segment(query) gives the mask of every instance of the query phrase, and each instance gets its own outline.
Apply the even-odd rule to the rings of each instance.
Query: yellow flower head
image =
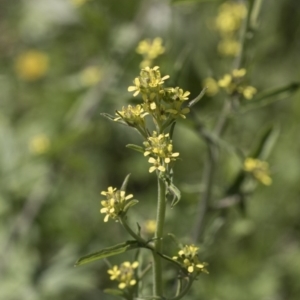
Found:
[[[168,164],[172,161],[175,161],[179,154],[178,152],[173,153],[173,149],[172,140],[170,140],[169,134],[161,134],[157,135],[157,132],[154,131],[152,136],[148,137],[147,141],[144,142],[145,149],[144,156],[146,156],[150,155],[156,157],[154,158],[152,157],[147,161],[155,165],[150,168],[149,172],[152,172],[157,169],[163,172],[165,171],[165,170],[164,164]]]
[[[133,82],[135,86],[130,86],[128,88],[129,93],[130,92],[134,91],[133,97],[134,96],[138,95],[139,92],[146,94],[151,94],[151,92],[156,92],[160,90],[162,85],[167,78],[168,80],[169,76],[167,75],[161,78],[161,74],[158,66],[157,66],[153,68],[147,67],[141,70],[140,75],[139,77],[135,78]]]
[[[48,55],[42,52],[35,50],[30,50],[28,51],[23,53],[18,56],[15,62],[15,69],[18,76],[23,79],[29,81],[33,81],[37,80],[41,78],[47,73],[49,66],[49,59]]]
[[[50,142],[49,137],[43,134],[40,134],[35,136],[30,140],[29,145],[29,149],[31,153],[39,155],[47,152],[50,146]]]
[[[267,185],[267,186],[272,184],[272,179],[270,176],[269,166],[267,162],[252,158],[246,158],[245,162],[244,163],[244,170],[250,173],[259,181],[265,185]]]
[[[146,39],[141,41],[138,45],[136,49],[137,53],[142,55],[143,56],[143,60],[140,65],[143,68],[152,66],[153,62],[154,59],[165,52],[165,48],[162,45],[162,39],[158,37],[152,40],[148,39]]]
[[[247,14],[247,10],[246,6],[242,3],[238,3],[230,1],[229,1],[222,4],[219,9],[219,12],[215,20],[215,25],[216,29],[220,32],[221,35],[231,35],[237,31],[240,27],[243,19],[245,18]]]
[[[255,94],[257,93],[257,89],[255,87],[251,86],[246,86],[246,87],[242,89],[242,93],[244,97],[248,100],[252,99]]]
[[[108,221],[109,217],[113,219],[117,220],[119,215],[124,212],[125,212],[126,207],[128,204],[128,200],[132,199],[133,195],[132,194],[126,195],[125,191],[117,190],[117,188],[109,187],[107,191],[102,191],[101,194],[102,195],[106,196],[107,199],[101,201],[101,205],[104,207],[100,209],[100,212],[106,214],[105,219],[104,217],[104,222]]]
[[[203,272],[208,273],[208,272],[205,267],[208,265],[204,262],[200,262],[198,256],[198,252],[199,248],[194,246],[195,245],[186,245],[178,252],[178,256],[175,256],[172,258],[182,264],[184,268],[186,268],[189,273],[198,272]]]
[[[99,68],[100,67],[90,66],[80,72],[79,77],[79,79],[82,85],[86,87],[92,86],[98,83],[102,78],[102,74]]]
[[[214,78],[210,77],[207,77],[203,82],[202,86],[207,88],[206,93],[209,97],[211,97],[217,94],[219,90],[219,87],[217,82]]]
[[[218,51],[221,55],[225,56],[229,56],[233,57],[238,55],[241,49],[241,45],[239,41],[230,37],[231,38],[225,38],[221,40],[218,44]]]
[[[148,220],[147,220],[144,225],[145,227],[145,231],[149,234],[154,234],[156,230],[156,220],[150,220],[152,219]]]
[[[128,124],[131,126],[140,126],[144,127],[145,123],[144,117],[149,114],[146,112],[145,112],[141,105],[138,105],[134,106],[128,105],[128,107],[124,107],[123,106],[122,111],[117,111],[116,115],[119,116],[113,120],[117,121],[121,119],[122,119]]]
[[[113,268],[108,270],[108,274],[110,275],[110,279],[118,281],[119,283],[118,287],[121,289],[127,288],[132,286],[136,284],[135,274],[135,270],[138,266],[140,264],[136,261],[131,264],[131,263],[127,261],[122,263],[118,268],[118,266],[114,266]]]

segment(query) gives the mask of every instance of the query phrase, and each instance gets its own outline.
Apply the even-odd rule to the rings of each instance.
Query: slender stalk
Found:
[[[160,177],[159,179],[159,174],[157,174],[158,178],[158,195],[157,212],[156,223],[155,240],[154,245],[153,258],[153,295],[157,297],[163,297],[162,270],[162,262],[161,258],[155,251],[159,252],[162,252],[163,240],[162,242],[164,223],[165,219],[166,201],[166,188],[165,183]]]
[[[207,210],[208,204],[210,200],[211,196],[211,192],[213,184],[213,176],[217,158],[217,150],[215,146],[210,143],[211,142],[204,137],[207,143],[208,157],[204,167],[202,178],[202,183],[205,189],[203,194],[199,202],[197,212],[197,216],[193,233],[193,240],[195,243],[198,241],[204,230],[204,221]],[[217,137],[221,137],[223,134],[227,126],[230,114],[232,110],[232,106],[234,101],[239,99],[235,99],[235,94],[229,99],[227,99],[224,104],[222,112],[220,114],[215,127],[214,132]],[[243,62],[245,46],[246,36],[247,31],[249,27],[249,20],[252,8],[252,6],[247,8],[249,9],[248,14],[244,21],[240,30],[239,38],[241,49],[239,53],[234,60],[232,64],[232,69],[237,69],[241,68]],[[242,0],[240,2],[245,4],[246,0]]]

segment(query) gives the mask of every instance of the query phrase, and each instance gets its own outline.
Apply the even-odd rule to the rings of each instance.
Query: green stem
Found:
[[[180,294],[172,298],[168,299],[169,300],[178,300],[184,297],[186,294],[190,289],[192,285],[193,281],[192,277],[191,279],[188,279],[188,282],[184,289],[182,290]]]
[[[158,173],[157,175],[158,179],[158,200],[157,209],[156,230],[155,235],[154,250],[161,253],[163,244],[162,237],[163,239],[163,231],[165,218],[166,202],[166,189],[165,182],[160,178]],[[153,295],[157,297],[163,297],[162,263],[161,257],[153,251]]]
[[[127,222],[123,217],[119,217],[119,221],[120,223],[124,228],[132,237],[143,245],[147,244],[146,243],[146,241],[140,236],[133,231],[129,226]]]

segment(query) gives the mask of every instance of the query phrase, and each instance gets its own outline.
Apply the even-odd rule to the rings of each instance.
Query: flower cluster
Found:
[[[210,97],[218,93],[219,89],[220,88],[224,89],[227,93],[231,95],[235,94],[239,94],[243,96],[246,100],[251,100],[258,90],[255,87],[245,84],[246,69],[242,68],[243,69],[235,69],[229,74],[225,74],[221,79],[217,81],[212,78],[208,78],[204,80],[203,85],[209,89],[207,93]]]
[[[142,40],[138,45],[136,49],[137,53],[142,55],[143,56],[143,60],[140,65],[141,69],[142,68],[153,65],[153,61],[159,56],[165,52],[165,47],[162,46],[162,39],[158,37],[152,40],[148,39]]]
[[[173,153],[173,149],[172,140],[170,140],[169,134],[159,134],[159,136],[155,130],[152,136],[148,137],[147,141],[144,142],[145,149],[144,156],[151,156],[147,162],[154,164],[152,165],[149,170],[150,173],[156,170],[163,172],[165,172],[166,168],[165,166],[171,162],[171,161],[175,161],[179,154],[178,152]]]
[[[240,52],[241,46],[237,39],[238,31],[247,15],[247,8],[243,3],[239,3],[231,1],[228,1],[220,5],[218,14],[214,21],[214,26],[220,35],[221,39],[218,45],[218,51],[221,55],[228,56],[236,56]]]
[[[178,252],[178,256],[175,256],[172,258],[182,264],[184,268],[186,268],[189,273],[200,272],[208,273],[207,268],[206,270],[207,263],[203,262],[200,262],[198,256],[198,252],[199,248],[194,246],[195,245],[186,245]]]
[[[100,210],[101,213],[105,213],[106,215],[104,219],[104,223],[108,221],[109,217],[116,220],[120,215],[121,213],[126,212],[127,209],[130,205],[130,201],[127,201],[133,198],[133,194],[126,195],[125,191],[117,190],[117,188],[109,187],[107,191],[102,191],[101,194],[102,195],[106,196],[107,200],[102,200],[100,204],[104,207]]]
[[[135,270],[138,266],[140,264],[136,261],[131,264],[131,263],[127,261],[122,263],[119,267],[117,266],[113,266],[110,270],[109,268],[108,273],[110,276],[110,280],[115,280],[119,282],[118,288],[122,289],[127,288],[127,287],[134,286],[137,282],[135,278]]]
[[[253,174],[254,177],[259,181],[265,185],[271,185],[272,183],[272,179],[270,176],[269,165],[267,162],[252,158],[246,158],[246,159],[244,163],[244,170]]]
[[[123,107],[121,111],[117,111],[116,114],[118,117],[114,119],[115,121],[122,120],[126,122],[129,126],[137,127],[142,126],[140,127],[145,128],[145,122],[144,117],[149,114],[148,113],[144,111],[144,110],[141,105],[138,105],[134,106],[128,105],[128,107]]]

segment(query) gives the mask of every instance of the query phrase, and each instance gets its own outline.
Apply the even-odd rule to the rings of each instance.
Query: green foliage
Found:
[[[156,180],[147,171],[148,164],[141,152],[142,139],[115,119],[115,112],[130,103],[134,105],[138,103],[127,90],[143,58],[134,51],[141,40],[161,37],[165,51],[152,62],[152,66],[159,65],[162,73],[170,75],[170,86],[180,86],[191,92],[190,100],[196,97],[204,87],[203,83],[208,76],[217,82],[232,71],[238,59],[219,53],[218,46],[222,36],[214,24],[222,1],[106,1],[90,0],[16,1],[2,0],[0,15],[0,143],[0,283],[1,299],[114,300],[112,294],[125,295],[107,275],[106,259],[77,268],[72,267],[77,258],[130,239],[117,223],[104,223],[100,213],[99,192],[111,185],[120,187],[126,174],[132,173],[127,189],[140,201],[128,210],[128,222],[136,235],[144,237],[148,246],[155,241],[148,225],[155,216]],[[251,1],[252,12],[249,18],[249,29],[244,41],[244,56],[239,64],[248,70],[243,83],[250,84],[258,90],[251,100],[235,101],[221,135],[215,125],[225,100],[231,96],[223,87],[212,97],[208,88],[200,101],[190,107],[191,111],[187,118],[168,124],[175,149],[181,153],[173,174],[166,179],[169,186],[164,239],[164,254],[158,254],[162,258],[167,298],[173,298],[176,292],[174,277],[181,268],[172,258],[177,251],[192,240],[199,205],[207,194],[203,175],[211,158],[214,163],[210,193],[201,237],[195,244],[200,246],[200,257],[209,263],[209,275],[201,277],[183,299],[280,299],[299,300],[299,188],[300,112],[297,34],[299,25],[299,5],[297,0],[276,0],[269,10],[267,1]],[[147,257],[152,250],[138,247],[133,252],[128,245],[115,250],[123,253],[109,257],[109,263],[116,265],[125,260],[134,261],[139,257],[142,265],[137,271],[144,275],[143,294],[136,299],[151,299],[151,262]],[[247,155],[268,161],[273,184],[266,188],[242,167]],[[174,232],[180,242],[172,243],[167,232]],[[36,61],[28,69],[28,57]]]

